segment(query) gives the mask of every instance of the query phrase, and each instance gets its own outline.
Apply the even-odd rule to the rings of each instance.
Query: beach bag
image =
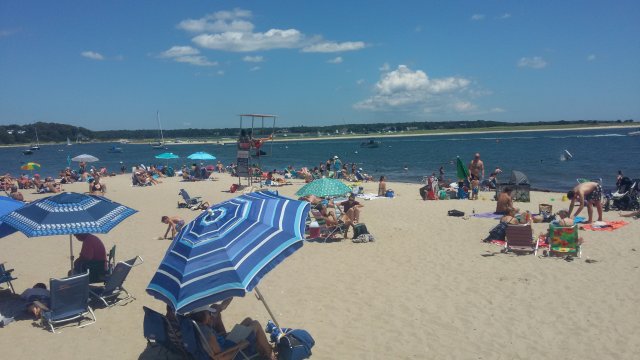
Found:
[[[448,216],[461,217],[465,215],[465,213],[461,211],[457,210],[453,209],[455,210],[449,210],[448,212]]]
[[[238,184],[232,184],[230,188],[230,193],[234,193],[236,192],[238,188]]]
[[[364,234],[369,234],[369,233],[365,224],[363,223],[359,223],[354,225],[353,224],[354,230],[354,236],[352,237],[356,238]]]
[[[315,342],[311,335],[306,331],[301,329],[283,329],[284,333],[277,342],[278,356],[278,360],[300,360],[309,358],[312,354],[311,349],[315,344]]]
[[[386,191],[385,197],[392,198],[395,196],[395,192],[391,189],[390,189]]]
[[[357,237],[353,237],[352,242],[357,243],[364,243],[376,241],[373,235],[369,234],[362,234]]]
[[[496,240],[505,240],[506,234],[507,223],[500,222],[500,223],[490,230],[489,235],[484,241],[487,242],[487,241]]]

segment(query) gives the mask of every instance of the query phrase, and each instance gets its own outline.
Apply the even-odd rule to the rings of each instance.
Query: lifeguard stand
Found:
[[[270,156],[273,152],[272,136],[275,131],[276,115],[256,114],[240,114],[240,132],[237,144],[237,173],[239,181],[237,185],[241,185],[241,178],[246,177],[250,187],[253,183],[252,165],[257,163],[260,169],[262,166],[260,158],[264,156]],[[268,125],[271,125],[271,131],[269,135],[270,145],[270,152],[263,154],[261,141],[265,141]],[[248,125],[249,119],[251,123],[250,129]],[[267,128],[265,128],[265,119],[267,122]],[[247,127],[243,126],[246,121]]]

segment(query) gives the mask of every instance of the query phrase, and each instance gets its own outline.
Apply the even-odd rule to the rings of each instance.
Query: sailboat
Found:
[[[66,144],[67,146],[71,146],[72,144],[69,138],[70,137],[67,137]]]
[[[40,150],[39,141],[37,130],[37,128],[34,128],[36,137],[36,144],[34,145],[32,144],[30,148],[32,150]]]
[[[166,149],[164,140],[162,128],[159,117],[159,111],[157,111],[157,119],[161,140],[158,142],[151,143],[152,148],[157,149]]]

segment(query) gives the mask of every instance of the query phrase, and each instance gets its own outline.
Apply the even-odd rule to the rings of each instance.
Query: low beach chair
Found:
[[[123,285],[132,267],[142,264],[144,260],[138,256],[130,260],[123,262],[118,262],[115,267],[112,274],[111,274],[103,287],[91,287],[90,290],[91,297],[96,300],[100,300],[104,305],[104,306],[109,308],[125,301],[124,306],[136,298],[126,290]],[[120,298],[120,294],[125,294],[125,297]],[[140,262],[136,263],[139,258]]]
[[[537,254],[538,246],[537,242],[534,243],[533,238],[533,232],[531,224],[511,224],[507,226],[506,233],[506,240],[504,250],[506,252],[513,251],[511,252],[520,253],[530,252],[535,255]]]
[[[186,317],[180,317],[180,328],[183,345],[187,352],[195,359],[210,359],[214,360],[233,359],[253,359],[257,357],[255,350],[250,348],[250,343],[246,340],[241,340],[235,345],[219,353],[214,353],[203,333],[195,321]],[[230,334],[225,334],[225,338],[233,334],[233,329]]]
[[[96,322],[96,318],[92,308],[88,305],[89,297],[89,272],[60,279],[50,279],[50,300],[48,305],[37,301],[33,303],[42,309],[42,323],[43,327],[48,326],[52,332],[56,333],[55,328],[58,324],[65,323],[76,320],[78,321],[78,327],[82,327],[90,325]],[[82,320],[88,318],[90,314],[90,322],[82,324]]]
[[[172,326],[170,321],[164,315],[153,310],[143,305],[144,314],[143,327],[144,337],[147,339],[148,347],[159,347],[163,349],[154,354],[153,358],[161,357],[165,359],[175,358],[180,359],[190,358],[183,346],[180,331]]]
[[[572,256],[580,258],[581,256],[581,246],[579,242],[578,225],[567,227],[560,226],[550,223],[549,227],[548,256]]]
[[[13,286],[12,283],[13,280],[17,280],[11,273],[15,270],[13,269],[6,269],[4,263],[0,263],[0,284],[7,283],[8,283],[9,286],[13,294],[15,294],[15,291]]]
[[[190,197],[186,190],[184,189],[180,189],[179,194],[183,199],[186,204],[190,207],[195,206],[197,206],[203,202],[200,199],[202,198],[198,196],[196,197]]]
[[[334,235],[339,234],[343,234],[344,230],[344,224],[342,224],[341,220],[338,220],[338,224],[334,226],[328,226],[325,220],[320,211],[316,209],[312,209],[311,212],[312,216],[314,217],[320,228],[320,232],[322,240],[325,242],[329,239],[334,237]]]

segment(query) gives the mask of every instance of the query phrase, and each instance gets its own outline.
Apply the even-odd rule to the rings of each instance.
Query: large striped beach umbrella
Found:
[[[351,192],[353,190],[341,181],[337,179],[327,178],[320,178],[322,179],[317,179],[305,185],[296,192],[296,196],[302,196],[313,195],[321,197],[332,196],[339,196],[344,195]]]
[[[70,234],[69,238],[71,269],[73,269],[73,250],[72,235],[86,233],[106,233],[126,218],[138,211],[100,196],[74,193],[62,193],[32,202],[5,215],[0,218],[4,226],[8,225],[30,237]]]
[[[15,200],[9,197],[4,196],[0,196],[0,217],[17,209],[25,205],[25,203],[20,201]],[[8,235],[18,230],[10,226],[5,224],[0,220],[0,238]]]
[[[237,197],[213,206],[183,227],[171,244],[147,288],[149,294],[167,303],[178,313],[187,313],[221,300],[236,296],[243,296],[255,288],[257,294],[262,298],[256,286],[262,277],[303,245],[305,221],[308,215],[309,203],[287,198],[272,192],[256,192]]]

